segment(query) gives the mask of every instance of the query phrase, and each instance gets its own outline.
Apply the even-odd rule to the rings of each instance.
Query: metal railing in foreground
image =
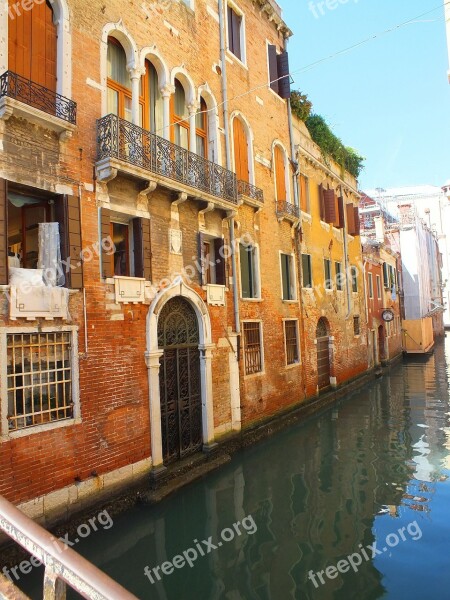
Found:
[[[45,567],[43,590],[43,600],[65,600],[67,585],[75,590],[84,598],[91,600],[137,600],[137,598],[91,563],[61,542],[0,495],[0,527],[7,535],[40,561]],[[19,592],[13,596],[0,581],[0,597],[9,600],[20,596]],[[9,591],[12,586],[8,581]]]

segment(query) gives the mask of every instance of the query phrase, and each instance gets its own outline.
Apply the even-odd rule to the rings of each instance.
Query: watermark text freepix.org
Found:
[[[92,532],[96,532],[101,528],[108,531],[113,525],[113,521],[108,512],[104,510],[97,515],[89,519],[87,523],[83,523],[78,526],[76,530],[76,536],[73,540],[69,539],[68,532],[57,540],[63,543],[66,548],[75,546],[80,541],[88,537]],[[3,575],[8,578],[13,583],[13,576],[16,582],[20,580],[21,575],[26,575],[30,573],[34,567],[38,567],[42,566],[42,562],[35,556],[31,556],[29,560],[25,560],[13,567],[9,567],[4,566],[2,570]],[[60,553],[63,552],[55,537],[54,546],[55,550]]]
[[[359,567],[364,561],[368,561],[386,552],[391,548],[395,548],[401,541],[407,541],[406,531],[412,540],[417,541],[422,537],[422,532],[416,520],[406,526],[399,528],[397,532],[388,534],[385,540],[386,545],[379,549],[376,542],[365,547],[359,543],[359,551],[351,554],[344,559],[337,562],[336,566],[332,565],[328,566],[323,570],[314,573],[311,569],[308,574],[308,578],[314,585],[316,589],[321,585],[326,583],[324,575],[329,579],[334,579],[338,577],[339,573],[344,574],[352,568],[355,573],[357,572]],[[318,578],[320,583],[316,582]]]
[[[231,527],[223,529],[220,534],[221,539],[214,544],[212,535],[206,540],[199,541],[196,539],[193,540],[193,547],[188,548],[181,554],[174,556],[171,561],[166,561],[160,565],[151,568],[147,565],[144,569],[144,574],[153,585],[157,581],[161,581],[163,575],[171,575],[175,569],[180,569],[188,565],[192,568],[195,562],[199,557],[203,557],[211,552],[220,548],[225,543],[230,542],[236,537],[245,533],[252,535],[257,531],[257,527],[253,517],[249,515],[233,524]]]

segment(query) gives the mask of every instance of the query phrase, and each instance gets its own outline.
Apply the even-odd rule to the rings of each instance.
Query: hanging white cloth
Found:
[[[61,263],[59,223],[39,223],[38,238],[38,246],[39,250],[38,257],[38,267],[44,271],[44,280],[47,286],[63,286],[65,282],[64,274]]]

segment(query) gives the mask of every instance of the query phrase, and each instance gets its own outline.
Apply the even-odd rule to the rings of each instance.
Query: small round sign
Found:
[[[382,313],[382,318],[385,322],[389,322],[393,321],[394,317],[394,315],[393,311],[389,309],[385,309]]]

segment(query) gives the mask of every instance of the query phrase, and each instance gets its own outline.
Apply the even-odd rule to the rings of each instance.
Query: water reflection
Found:
[[[450,523],[449,514],[450,486],[447,480],[450,470],[449,379],[450,348],[448,339],[445,358],[443,345],[437,347],[433,357],[409,362],[351,396],[324,414],[241,453],[225,468],[154,507],[139,507],[116,519],[113,529],[96,533],[76,548],[141,598],[168,600],[262,600],[307,599],[368,600],[380,598],[450,598]],[[198,560],[193,568],[183,567],[153,585],[144,576],[144,566],[159,566],[193,545],[193,540],[220,539],[220,531],[252,514],[259,528],[254,535],[244,534]],[[415,521],[423,534],[416,542],[410,537],[368,561],[364,560],[356,573],[352,569],[316,588],[308,578],[309,571],[317,572],[376,542],[379,548],[384,548],[386,536]]]

